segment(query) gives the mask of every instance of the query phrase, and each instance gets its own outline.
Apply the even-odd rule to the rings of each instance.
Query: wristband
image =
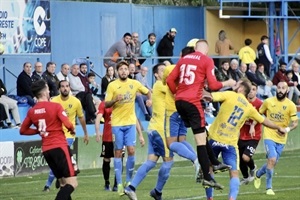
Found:
[[[286,127],[285,130],[287,133],[290,132],[290,127]]]

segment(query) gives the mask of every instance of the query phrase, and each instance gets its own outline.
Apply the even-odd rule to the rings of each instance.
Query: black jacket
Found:
[[[174,42],[174,38],[169,38],[168,36],[168,32],[161,40],[159,43],[157,48],[157,52],[159,56],[173,56]]]
[[[5,86],[1,79],[0,80],[0,98],[2,95],[6,95],[7,93],[6,87]]]
[[[49,89],[50,93],[50,97],[57,96],[59,94],[58,89],[58,85],[59,81],[56,75],[50,73],[46,70],[43,74],[42,76],[45,81],[47,82]]]
[[[31,95],[29,96],[33,97],[33,92],[32,94],[31,87],[32,81],[30,76],[23,70],[19,75],[17,79],[17,95],[20,96]]]

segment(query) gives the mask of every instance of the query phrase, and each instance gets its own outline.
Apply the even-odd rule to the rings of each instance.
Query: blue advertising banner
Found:
[[[51,44],[50,13],[50,0],[43,1],[45,0],[28,1],[20,0],[1,0],[0,3],[0,43],[2,43],[4,47],[4,54],[13,54],[36,53],[51,53]]]

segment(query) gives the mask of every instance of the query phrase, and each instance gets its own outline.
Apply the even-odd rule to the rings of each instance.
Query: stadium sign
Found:
[[[50,11],[50,1],[48,0],[24,1],[8,0],[6,1],[0,2],[0,41],[4,46],[4,54],[40,53],[51,53],[51,44]]]
[[[15,175],[14,174],[14,143],[12,142],[0,142],[0,177],[11,176]]]
[[[19,142],[15,143],[15,176],[31,174],[38,173],[49,170],[48,164],[47,163],[42,153],[41,143],[40,139],[39,141]]]

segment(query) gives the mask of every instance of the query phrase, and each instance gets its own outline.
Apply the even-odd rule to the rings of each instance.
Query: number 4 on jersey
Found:
[[[186,85],[190,85],[194,83],[195,79],[195,72],[194,72],[197,68],[197,66],[195,65],[188,65],[184,64],[180,66],[180,78],[179,83],[180,83],[184,82]]]

